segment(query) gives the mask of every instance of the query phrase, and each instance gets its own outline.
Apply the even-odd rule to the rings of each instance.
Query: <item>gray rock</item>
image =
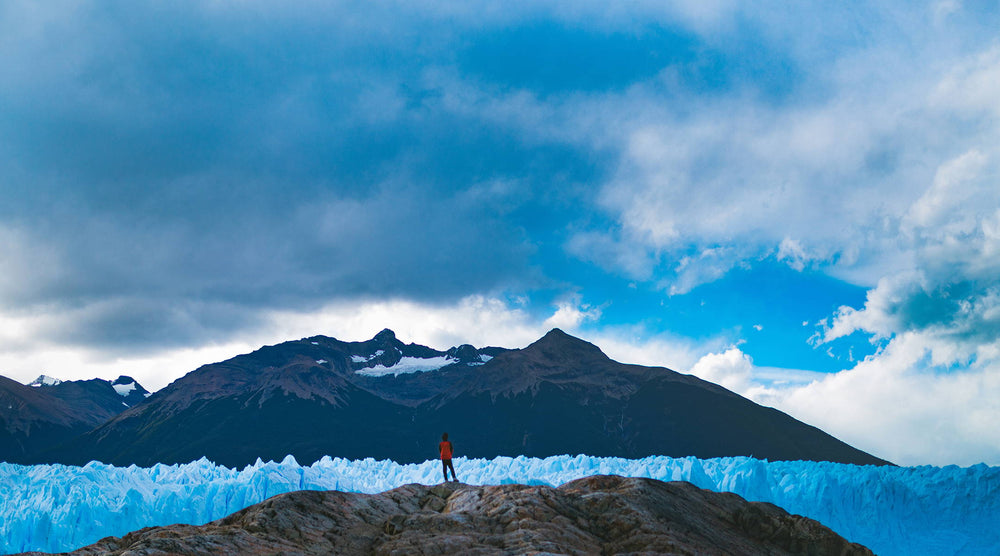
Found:
[[[601,554],[796,555],[823,556],[872,555],[870,550],[846,540],[814,520],[790,514],[772,504],[748,502],[735,494],[706,491],[684,482],[667,483],[651,479],[592,476],[556,488],[524,485],[472,486],[456,483],[428,486],[413,484],[375,495],[336,492],[302,491],[279,495],[204,526],[175,525],[142,529],[120,538],[110,537],[71,553],[77,555],[232,554],[361,554],[384,555],[438,554]]]

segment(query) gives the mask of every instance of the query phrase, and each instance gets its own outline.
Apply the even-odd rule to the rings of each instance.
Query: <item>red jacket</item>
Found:
[[[439,449],[440,455],[442,460],[452,459],[453,453],[453,449],[451,441],[443,441],[439,443]]]

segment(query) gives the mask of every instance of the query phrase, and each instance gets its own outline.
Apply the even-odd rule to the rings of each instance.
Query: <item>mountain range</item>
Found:
[[[346,342],[321,335],[283,343],[195,369],[142,402],[75,436],[30,452],[32,462],[82,464],[94,459],[117,465],[191,462],[202,457],[232,467],[292,455],[299,461],[310,462],[326,455],[355,459],[370,457],[407,463],[436,458],[440,433],[449,432],[458,456],[478,457],[580,454],[637,458],[653,455],[713,457],[746,455],[773,460],[808,460],[880,465],[888,463],[772,408],[761,406],[711,382],[664,368],[623,364],[610,359],[597,346],[555,329],[522,350],[463,345],[443,351],[399,341],[391,330],[384,330],[367,342]]]
[[[113,381],[98,379],[75,381],[62,381],[43,375],[28,385],[0,376],[0,460],[15,463],[36,463],[35,454],[86,432],[133,406],[142,403],[150,394],[132,378],[123,375]]]

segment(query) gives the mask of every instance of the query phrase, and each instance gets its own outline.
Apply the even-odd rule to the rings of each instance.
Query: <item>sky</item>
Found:
[[[281,2],[250,0],[39,3],[13,0],[0,3],[0,374],[26,383],[43,373],[63,379],[133,377],[155,390],[195,368],[270,344],[318,334],[363,341],[388,326],[403,340],[442,349],[464,343],[522,348],[555,326],[594,343],[618,361],[663,366],[700,376],[805,421],[873,454],[903,465],[1000,464],[1000,37],[1000,6],[995,2],[734,2],[730,0],[608,3],[585,0],[517,2]]]

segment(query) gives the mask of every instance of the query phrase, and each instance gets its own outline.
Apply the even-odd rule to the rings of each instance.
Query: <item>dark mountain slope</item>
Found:
[[[59,443],[87,431],[94,426],[94,421],[86,416],[78,414],[70,404],[43,391],[0,376],[0,460],[12,463],[30,463],[35,461],[32,455],[37,451]]]
[[[38,386],[38,390],[65,401],[71,408],[74,414],[89,421],[92,427],[99,425],[130,407],[145,402],[147,391],[130,377],[121,376],[114,381],[95,379],[76,381],[61,381],[56,384]]]
[[[459,456],[479,457],[574,454],[631,457],[658,455],[706,457],[752,455],[760,458],[822,460],[861,464],[887,463],[775,410],[758,405],[712,383],[666,369],[622,364],[611,360],[596,346],[555,329],[525,349],[489,351],[463,346],[444,352],[401,342],[388,329],[367,342],[344,342],[320,336],[268,347],[193,371],[137,406],[46,456],[76,465],[95,459],[119,465],[187,462],[202,457],[233,467],[251,463],[258,457],[278,460],[290,453],[303,463],[323,456],[390,458],[400,462],[417,462],[436,457],[440,432],[450,432]]]
[[[415,440],[427,432],[414,425],[412,406],[438,393],[462,369],[481,364],[486,352],[501,353],[499,348],[476,349],[466,345],[444,352],[413,344],[403,344],[387,329],[366,342],[345,342],[321,336],[271,346],[219,363],[206,365],[170,384],[145,403],[44,455],[69,464],[83,464],[93,459],[121,465],[187,462],[205,456],[218,463],[231,466],[250,464],[257,458],[281,460],[287,453],[309,463],[325,455],[355,458],[373,457],[412,461],[428,459]],[[357,373],[396,368],[408,358],[438,362],[443,368],[430,372],[377,377]]]
[[[112,418],[131,406],[145,401],[147,391],[130,377],[119,377],[115,382],[99,379],[79,381],[60,381],[43,376],[28,386],[0,376],[0,461],[23,463],[40,463],[48,460],[37,455],[73,438]]]
[[[774,409],[763,407],[712,383],[667,369],[621,364],[610,359],[596,346],[555,329],[527,348],[500,354],[487,365],[468,371],[454,388],[420,409],[417,419],[430,430],[446,430],[461,443],[460,453],[474,457],[491,457],[497,454],[538,456],[584,453],[589,455],[637,458],[653,455],[713,457],[747,455],[774,460],[822,460],[861,464],[887,463]]]

